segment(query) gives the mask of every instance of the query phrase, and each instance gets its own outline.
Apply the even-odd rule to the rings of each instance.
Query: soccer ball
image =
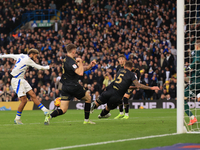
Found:
[[[144,107],[142,106],[140,106],[139,109],[144,109]]]
[[[59,97],[54,100],[54,104],[56,107],[60,107],[61,101],[61,97]]]

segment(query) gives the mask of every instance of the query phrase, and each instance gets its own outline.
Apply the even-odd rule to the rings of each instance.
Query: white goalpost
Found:
[[[200,12],[200,0],[191,0],[187,1],[183,0],[177,0],[177,133],[200,133],[199,120],[200,122],[200,102],[197,101],[196,95],[200,92],[199,88],[200,72],[200,61],[196,61],[200,59],[200,49],[195,49],[195,45],[200,38],[200,16],[199,18]],[[185,74],[189,79],[189,82],[187,86],[187,90],[185,90],[189,93],[187,96],[187,102],[189,106],[188,112],[192,112],[193,116],[189,116],[185,114],[184,105],[184,96],[185,82],[184,78]],[[192,117],[198,120],[192,125],[188,125]],[[191,64],[193,64],[193,69],[190,68]],[[188,66],[184,64],[187,62]]]
[[[177,0],[177,133],[184,133],[184,96],[184,59],[184,0]]]

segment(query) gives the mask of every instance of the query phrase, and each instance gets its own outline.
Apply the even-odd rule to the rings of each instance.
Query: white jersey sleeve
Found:
[[[0,55],[0,58],[12,58],[16,60],[18,59],[20,55],[18,54],[7,54],[3,55]]]
[[[29,59],[28,60],[27,64],[30,66],[40,70],[47,70],[51,67],[47,66],[43,66],[36,64],[33,60]]]
[[[34,67],[38,69],[49,69],[49,66],[42,66],[37,64],[26,54],[21,54],[19,55],[9,55],[9,58],[15,58],[13,57],[17,58],[17,60],[15,64],[15,66],[12,71],[11,74],[14,78],[22,78],[20,79],[24,78],[24,75],[28,67],[29,66]],[[1,55],[0,58],[2,58]]]

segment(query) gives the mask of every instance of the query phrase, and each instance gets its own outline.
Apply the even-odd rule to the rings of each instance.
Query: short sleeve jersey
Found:
[[[66,56],[62,64],[62,73],[61,82],[64,84],[78,84],[79,75],[75,73],[75,71],[78,67],[78,65],[76,63],[75,59],[72,58],[68,56]]]
[[[117,80],[113,81],[113,88],[118,90],[118,94],[120,95],[124,95],[129,87],[133,82],[133,81],[137,79],[136,75],[134,75],[136,74],[132,72],[127,69],[121,69],[117,72],[116,79]]]

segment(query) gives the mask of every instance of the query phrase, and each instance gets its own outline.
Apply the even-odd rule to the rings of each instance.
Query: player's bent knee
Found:
[[[82,99],[86,101],[84,102],[91,103],[91,97],[87,91],[85,95]]]
[[[64,115],[67,111],[67,109],[61,109]]]
[[[86,101],[87,103],[91,103],[91,97],[88,97]]]
[[[65,101],[61,100],[61,103],[60,108],[63,112],[63,114],[67,112],[69,104],[70,101]]]

